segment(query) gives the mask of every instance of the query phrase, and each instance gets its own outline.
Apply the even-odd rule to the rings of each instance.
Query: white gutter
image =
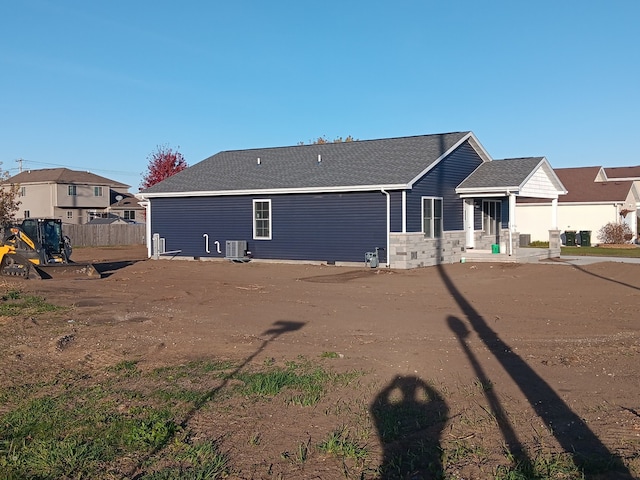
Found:
[[[135,197],[141,200],[145,200],[151,198],[167,198],[190,197],[215,196],[233,196],[282,194],[305,193],[336,193],[377,191],[381,189],[386,190],[402,190],[410,187],[406,184],[389,184],[387,185],[366,185],[327,187],[293,188],[278,188],[247,190],[235,190],[201,191],[169,192],[146,193],[142,192],[135,194]]]
[[[152,246],[151,233],[152,229],[151,224],[151,203],[148,201],[142,201],[138,203],[145,208],[145,233],[146,239],[147,255],[149,259],[152,255]]]
[[[390,254],[389,250],[390,246],[390,194],[383,188],[381,188],[381,192],[386,195],[386,254],[386,267],[389,268],[390,266],[390,262],[389,260]]]

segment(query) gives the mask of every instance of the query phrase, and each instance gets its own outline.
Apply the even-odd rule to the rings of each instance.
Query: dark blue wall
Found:
[[[455,192],[455,188],[483,162],[472,147],[468,143],[464,143],[420,180],[415,183],[413,189],[407,193],[407,232],[422,232],[422,209],[421,200],[423,196],[443,198],[443,230],[448,231],[463,230],[464,219],[463,214],[464,202]]]
[[[151,198],[151,216],[152,234],[156,233],[165,238],[167,251],[181,250],[179,255],[193,257],[224,257],[226,240],[246,240],[255,259],[275,259],[364,262],[365,253],[379,247],[386,247],[386,196],[380,192],[358,192],[350,193],[272,195],[267,196]],[[253,240],[253,199],[270,199],[272,211],[272,240]],[[209,235],[209,255],[205,250],[205,239],[202,234]],[[386,262],[385,251],[380,251],[381,262]],[[221,253],[216,252],[215,240],[219,242]]]
[[[165,248],[169,251],[180,250],[179,255],[191,257],[224,257],[226,240],[246,240],[254,258],[324,261],[364,262],[365,253],[379,247],[386,248],[387,232],[387,196],[380,191],[342,193],[157,198],[151,198],[151,232],[165,238]],[[474,149],[465,143],[415,184],[412,190],[407,192],[407,232],[420,232],[422,228],[421,207],[421,196],[443,197],[444,230],[463,230],[463,201],[455,193],[455,188],[482,162]],[[272,240],[253,240],[253,199],[271,200],[272,214]],[[402,232],[402,191],[391,191],[390,196],[390,232]],[[380,263],[386,262],[386,250],[380,252]],[[205,233],[208,237],[210,254],[205,251]],[[215,241],[218,241],[221,253],[217,253]]]

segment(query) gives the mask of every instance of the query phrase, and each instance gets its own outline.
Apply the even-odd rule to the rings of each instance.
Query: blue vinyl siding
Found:
[[[390,194],[390,232],[402,232],[402,191],[391,191]]]
[[[230,240],[247,240],[249,249],[256,259],[274,259],[357,262],[364,261],[365,252],[371,251],[376,247],[386,247],[386,196],[380,192],[359,192],[342,194],[300,194],[261,196],[160,198],[151,199],[151,216],[152,234],[156,233],[165,238],[166,250],[181,250],[180,255],[192,257],[224,257],[225,241]],[[253,218],[252,203],[253,199],[271,199],[272,240],[253,240]],[[208,235],[210,252],[206,253],[204,233]],[[214,244],[218,240],[222,253],[217,253]],[[381,261],[386,263],[386,253],[381,251]]]
[[[443,197],[443,231],[463,230],[464,226],[463,207],[463,202],[455,192],[455,188],[472,172],[482,163],[481,159],[468,143],[464,143],[429,172],[421,179],[415,183],[412,190],[407,193],[407,232],[422,232],[422,208],[421,201],[422,197]]]

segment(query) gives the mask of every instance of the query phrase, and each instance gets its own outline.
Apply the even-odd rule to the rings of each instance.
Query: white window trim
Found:
[[[97,197],[102,197],[103,195],[103,187],[101,186],[94,186],[94,196]]]
[[[432,205],[432,212],[434,211],[433,207],[434,203],[433,200],[440,200],[442,208],[440,220],[440,237],[436,237],[433,235],[435,231],[434,216],[431,217],[430,224],[432,234],[427,238],[431,238],[435,239],[438,238],[442,238],[444,231],[443,227],[444,225],[443,218],[444,220],[444,202],[443,197],[436,197],[422,196],[421,199],[421,227],[422,233],[426,235],[424,224],[425,215],[424,208],[425,200],[430,200]]]
[[[272,221],[273,213],[272,208],[271,199],[253,199],[252,203],[253,207],[252,209],[253,239],[256,240],[272,240]],[[269,236],[257,236],[257,229],[256,206],[257,203],[268,203],[269,209],[268,227],[269,231]]]
[[[77,196],[77,186],[75,185],[68,185],[68,196]]]

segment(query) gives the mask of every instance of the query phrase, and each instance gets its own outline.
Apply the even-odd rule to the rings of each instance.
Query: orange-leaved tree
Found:
[[[184,157],[179,151],[166,145],[156,146],[158,147],[148,157],[148,164],[147,171],[142,178],[141,188],[146,189],[182,171],[188,167],[187,163]]]

